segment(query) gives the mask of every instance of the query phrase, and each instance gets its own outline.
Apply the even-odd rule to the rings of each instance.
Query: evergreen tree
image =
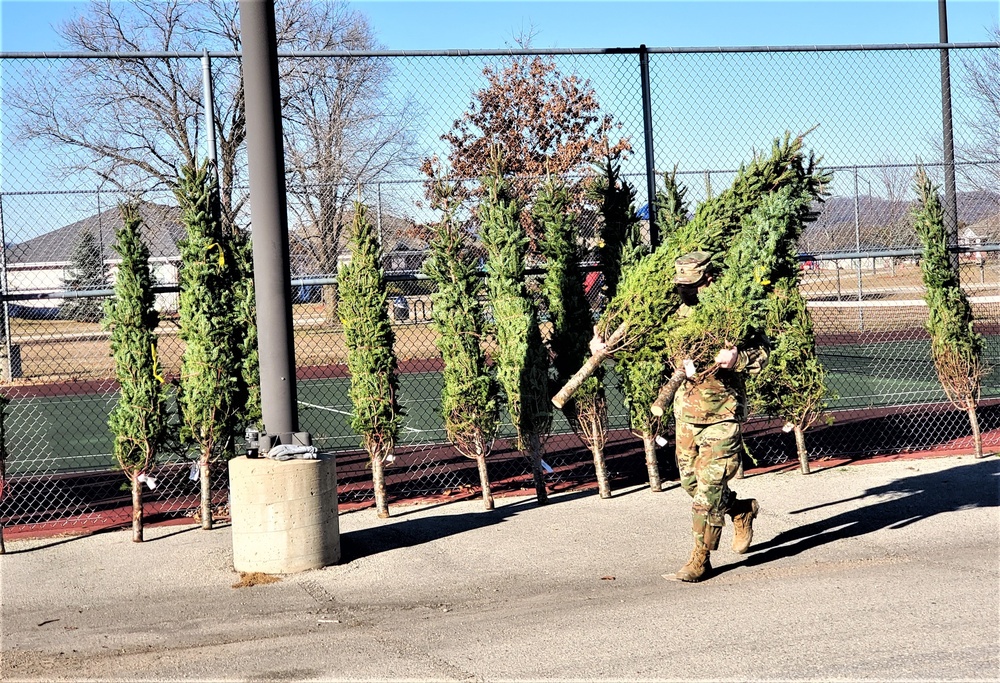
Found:
[[[482,180],[484,191],[479,208],[482,241],[487,254],[487,291],[495,322],[497,348],[496,363],[498,380],[507,398],[507,409],[517,434],[517,446],[531,460],[537,499],[541,505],[548,501],[542,469],[541,438],[549,430],[552,415],[548,400],[548,354],[541,337],[536,309],[528,294],[524,279],[525,264],[528,236],[519,219],[521,205],[513,192],[506,174],[502,150],[494,146],[491,150],[489,171]]]
[[[488,510],[494,507],[486,460],[497,430],[497,385],[489,371],[482,345],[484,334],[484,321],[480,297],[482,282],[477,273],[476,260],[470,252],[468,241],[455,215],[461,201],[456,194],[454,185],[438,177],[434,187],[435,208],[443,212],[441,219],[434,227],[434,235],[430,243],[431,254],[422,268],[436,285],[436,291],[431,295],[433,319],[432,327],[437,335],[435,341],[444,363],[441,411],[449,440],[461,454],[477,461],[484,504]]]
[[[71,265],[67,270],[62,281],[65,290],[80,292],[103,289],[107,286],[106,272],[102,257],[100,244],[92,231],[85,229],[81,231],[73,252]],[[60,319],[84,322],[99,322],[103,316],[102,302],[98,297],[67,297],[60,306],[58,315]]]
[[[240,365],[240,375],[234,404],[237,412],[235,423],[237,428],[249,426],[262,427],[262,420],[258,335],[253,267],[252,243],[248,233],[235,229],[230,232],[229,240],[233,266],[231,273],[233,277],[234,309],[234,327],[239,332],[237,352]]]
[[[751,411],[781,418],[794,433],[800,469],[803,474],[809,474],[809,462],[804,433],[824,414],[830,394],[826,385],[824,369],[818,357],[812,321],[805,300],[799,289],[800,272],[796,240],[790,238],[783,241],[773,275],[773,289],[767,299],[765,317],[765,331],[772,345],[767,363],[760,373],[747,379],[748,395]],[[801,226],[795,229],[801,234]]]
[[[775,140],[770,156],[756,155],[750,164],[741,168],[732,186],[702,203],[691,220],[681,226],[655,250],[630,269],[620,283],[616,297],[609,302],[596,327],[607,345],[605,352],[590,358],[552,400],[557,406],[570,397],[578,384],[610,355],[643,344],[665,349],[671,328],[676,322],[672,314],[680,304],[673,282],[675,260],[683,254],[700,249],[714,254],[713,265],[718,270],[724,269],[727,249],[741,229],[741,221],[761,202],[763,197],[785,186],[795,186],[797,196],[801,191],[818,197],[826,178],[815,170],[813,157],[806,159],[802,149],[803,136],[792,138],[787,134],[783,141]],[[809,205],[796,206],[803,219],[810,213]]]
[[[592,317],[584,286],[584,278],[579,266],[580,256],[576,218],[571,208],[570,192],[564,183],[550,175],[538,192],[532,212],[538,234],[542,235],[540,247],[546,262],[546,272],[542,287],[542,293],[548,308],[552,329],[549,344],[553,353],[556,376],[560,383],[568,380],[589,355],[588,342],[592,333]],[[611,498],[611,489],[604,456],[607,427],[607,410],[602,370],[597,370],[562,409],[574,431],[592,452],[600,498]],[[605,214],[605,225],[614,224],[616,216]],[[613,265],[604,272],[618,270]]]
[[[931,338],[931,351],[937,375],[947,397],[954,407],[967,412],[972,430],[976,457],[983,457],[982,437],[977,412],[982,380],[989,370],[982,358],[983,337],[974,330],[974,321],[971,306],[960,285],[959,277],[949,258],[943,210],[937,190],[922,167],[916,171],[915,188],[918,198],[913,214],[916,231],[924,247],[921,270],[929,312],[927,328]]]
[[[830,394],[825,380],[826,374],[817,354],[812,322],[804,299],[798,287],[797,278],[780,278],[767,302],[765,330],[772,346],[767,363],[761,372],[747,379],[748,395],[752,412],[781,418],[794,433],[800,469],[804,475],[810,472],[804,432],[824,414]]]
[[[245,332],[234,327],[235,306],[231,258],[226,260],[227,249],[221,222],[217,191],[214,177],[207,162],[196,169],[190,165],[183,169],[174,189],[187,235],[179,244],[181,257],[179,313],[181,338],[186,344],[182,358],[178,402],[181,419],[181,440],[195,445],[201,489],[201,523],[203,529],[212,529],[211,490],[211,466],[214,460],[232,455],[235,417],[239,408],[235,405],[241,373],[240,361],[236,346]]]
[[[341,269],[338,277],[341,299],[338,309],[348,349],[348,366],[351,376],[350,396],[353,408],[351,423],[353,429],[360,437],[371,462],[377,513],[382,519],[389,516],[385,484],[384,465],[392,457],[401,422],[401,411],[398,401],[399,390],[396,358],[393,352],[394,335],[389,319],[387,287],[382,266],[382,255],[376,232],[367,218],[367,207],[355,201],[350,240],[351,262]]]
[[[597,168],[597,172],[587,191],[587,198],[596,204],[603,219],[598,242],[598,254],[605,282],[605,293],[608,300],[613,299],[617,293],[621,274],[622,250],[639,224],[639,219],[635,212],[635,189],[621,177],[620,167],[615,157],[609,156]]]
[[[622,351],[616,357],[616,371],[621,379],[624,399],[629,412],[629,425],[642,438],[651,491],[660,492],[662,487],[656,450],[656,441],[664,429],[664,417],[652,414],[649,407],[656,400],[658,388],[662,385],[670,370],[665,360],[663,351],[649,344],[642,344]],[[687,223],[689,207],[685,197],[687,189],[676,182],[676,167],[673,172],[663,173],[663,188],[657,192],[657,219],[662,239],[667,240]],[[637,234],[629,242],[637,246],[623,250],[623,274],[637,265],[648,252]]]
[[[118,463],[131,485],[133,513],[133,542],[143,542],[143,481],[150,482],[158,451],[165,438],[167,424],[163,378],[157,363],[157,338],[155,332],[160,317],[154,307],[153,280],[149,264],[149,250],[141,236],[142,221],[136,204],[120,205],[122,225],[118,230],[113,248],[121,259],[114,285],[115,297],[106,303],[106,323],[111,328],[111,351],[120,388],[118,401],[109,418],[109,426],[115,438],[114,453]]]
[[[656,217],[661,240],[668,239],[688,222],[689,203],[686,198],[687,188],[677,182],[677,166],[672,171],[663,173],[663,189],[656,191]]]

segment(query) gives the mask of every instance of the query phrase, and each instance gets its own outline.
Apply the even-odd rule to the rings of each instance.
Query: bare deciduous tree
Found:
[[[202,65],[197,59],[127,57],[66,60],[58,77],[40,75],[11,97],[22,138],[46,141],[59,151],[65,173],[91,172],[117,188],[171,187],[179,168],[194,165],[205,156]],[[303,198],[305,230],[315,237],[312,244],[320,267],[334,264],[342,246],[343,210],[352,193],[334,189],[332,195],[316,189],[354,186],[406,160],[408,107],[391,103],[386,95],[389,72],[385,61],[368,58],[297,58],[280,60],[287,168],[292,179],[307,197]],[[89,52],[161,52],[240,51],[241,43],[237,3],[227,0],[136,0],[127,3],[91,0],[81,15],[57,28],[67,49]],[[293,50],[371,50],[379,48],[366,18],[342,0],[320,3],[304,0],[277,0],[275,13],[278,48]],[[215,130],[223,220],[232,227],[247,197],[237,189],[245,185],[245,113],[240,60],[212,60]]]
[[[285,161],[290,175],[289,193],[296,199],[290,205],[301,226],[300,243],[308,251],[320,273],[334,275],[352,217],[349,210],[359,188],[408,165],[415,167],[418,160],[411,125],[415,109],[409,100],[397,101],[387,92],[391,73],[387,60],[362,56],[354,57],[312,57],[283,60]],[[372,50],[378,48],[372,30],[362,15],[347,11],[344,6],[322,6],[329,15],[325,21],[302,26],[301,41],[319,50]],[[336,321],[337,291],[331,286],[324,289],[324,318],[331,323]],[[338,35],[327,32],[323,28],[333,22],[344,27]]]
[[[1000,185],[1000,53],[996,50],[979,50],[963,61],[964,72],[960,87],[978,106],[974,116],[968,118],[962,122],[972,132],[969,140],[956,142],[956,161],[961,162],[957,170],[969,185],[976,189],[995,193]],[[991,29],[992,38],[1000,43],[1000,24]]]

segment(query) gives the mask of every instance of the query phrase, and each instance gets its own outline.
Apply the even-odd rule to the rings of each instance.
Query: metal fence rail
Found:
[[[542,155],[564,160],[558,170],[580,193],[584,259],[595,246],[600,220],[581,192],[601,149],[618,146],[622,172],[636,191],[636,207],[643,210],[663,171],[676,169],[692,207],[727,184],[755,150],[766,153],[773,137],[812,129],[805,141],[835,173],[829,197],[801,240],[802,286],[815,322],[821,358],[831,377],[833,424],[817,426],[808,436],[812,457],[968,446],[970,435],[963,414],[948,408],[929,359],[916,238],[909,215],[917,159],[942,184],[940,49],[950,51],[962,281],[987,340],[987,362],[1000,361],[1000,159],[979,138],[987,112],[971,87],[971,72],[997,55],[998,44],[803,48],[536,50],[433,52],[282,53],[295,344],[301,425],[321,448],[337,452],[342,501],[363,503],[371,499],[370,473],[348,424],[346,351],[336,311],[336,267],[348,258],[345,236],[356,198],[365,203],[382,236],[407,420],[387,487],[395,500],[465,490],[478,482],[474,466],[446,445],[440,418],[440,361],[429,322],[432,284],[419,273],[426,251],[426,226],[438,218],[426,195],[432,160],[446,162],[474,200],[486,148],[467,143],[487,130],[514,152],[528,122],[554,113],[535,109],[518,119],[499,95],[513,83],[545,83],[544,101],[574,100],[590,147],[578,154],[550,145]],[[121,201],[140,197],[158,285],[160,361],[168,375],[177,376],[183,346],[177,334],[177,240],[184,236],[167,180],[174,168],[192,159],[217,159],[228,214],[238,225],[250,225],[244,145],[230,123],[240,56],[231,52],[115,54],[0,54],[5,121],[0,146],[0,226],[3,317],[0,366],[6,405],[7,483],[0,506],[1,523],[32,529],[128,521],[128,496],[114,467],[107,418],[117,396],[108,338],[98,319],[116,261],[111,246]],[[183,145],[155,127],[134,100],[113,111],[97,108],[98,81],[125,87],[136,66],[174,74],[183,86],[177,104],[188,139]],[[161,458],[159,487],[147,493],[151,514],[191,515],[197,506],[197,484],[190,479],[189,456],[175,443]],[[561,418],[544,446],[550,485],[586,482],[593,476],[589,453]],[[612,373],[609,383],[612,438],[607,450],[613,476],[642,477],[641,445],[628,431],[626,413]],[[749,451],[761,463],[790,462],[796,453],[791,437],[764,416],[748,424]],[[510,445],[511,429],[500,434],[490,468],[500,488],[531,487],[529,465]],[[1000,376],[993,374],[983,384],[982,422],[988,449],[1000,443]],[[154,172],[112,163],[96,142],[134,150],[145,136]],[[547,170],[524,155],[515,158],[518,186],[528,193]],[[88,257],[105,275],[83,284],[73,274]],[[205,136],[205,92],[212,92],[213,143]],[[54,124],[94,146],[56,140]],[[321,155],[308,142],[339,140]],[[225,477],[218,477],[218,505],[225,506]],[[552,144],[529,136],[528,150]],[[660,454],[663,469],[671,468],[669,447]]]

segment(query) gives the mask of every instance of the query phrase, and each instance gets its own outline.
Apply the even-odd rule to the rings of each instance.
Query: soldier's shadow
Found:
[[[868,489],[858,496],[828,502],[818,506],[792,511],[792,515],[852,501],[878,497],[876,502],[778,533],[774,537],[752,545],[748,556],[742,561],[717,567],[716,574],[739,567],[752,567],[803,553],[819,546],[885,529],[899,529],[923,519],[963,509],[986,507],[1000,507],[1000,459],[994,457],[941,471],[897,479],[889,484]]]

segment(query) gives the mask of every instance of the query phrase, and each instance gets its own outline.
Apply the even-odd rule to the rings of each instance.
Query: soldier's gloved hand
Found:
[[[739,355],[739,350],[735,347],[721,349],[716,357],[715,362],[720,368],[727,369],[731,369],[736,365]]]
[[[594,328],[594,335],[590,341],[589,344],[591,355],[595,355],[602,353],[606,350],[606,345],[597,330],[596,325]]]

